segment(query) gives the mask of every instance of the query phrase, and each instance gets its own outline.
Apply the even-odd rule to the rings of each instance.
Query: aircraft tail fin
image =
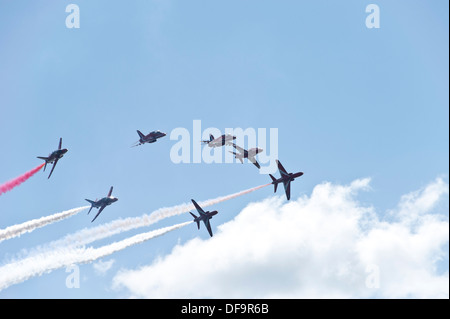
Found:
[[[210,135],[209,140],[203,140],[200,142],[207,144],[208,144],[215,139],[214,138],[214,137],[211,133]]]
[[[48,157],[36,157],[43,160],[45,160],[44,170],[42,171],[45,171],[47,163]]]
[[[88,212],[88,215],[94,206],[95,202],[91,200],[87,199],[84,200],[88,201],[91,205],[91,206]]]
[[[276,181],[276,179],[273,175],[269,174],[270,178],[271,176],[272,182],[274,185],[274,193],[276,193],[278,184]]]
[[[145,136],[142,132],[141,133],[138,129],[137,132],[139,136],[141,139],[145,137]]]
[[[194,221],[196,221],[198,228],[199,229],[200,229],[200,225],[199,220],[197,220],[198,217],[194,214],[190,212],[189,213],[194,217]]]

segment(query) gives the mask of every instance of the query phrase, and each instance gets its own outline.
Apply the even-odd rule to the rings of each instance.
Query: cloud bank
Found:
[[[369,188],[370,179],[359,179],[346,186],[323,183],[316,186],[310,195],[286,202],[282,196],[274,197],[247,206],[232,220],[218,227],[214,237],[204,240],[196,238],[174,248],[171,253],[155,260],[152,264],[135,269],[121,270],[115,275],[112,286],[116,289],[125,291],[130,297],[147,298],[449,298],[448,250],[449,234],[448,203],[449,186],[440,177],[422,189],[402,196],[397,207],[389,211],[381,218],[373,207],[363,205],[356,199],[358,192]],[[442,209],[443,198],[447,206]]]

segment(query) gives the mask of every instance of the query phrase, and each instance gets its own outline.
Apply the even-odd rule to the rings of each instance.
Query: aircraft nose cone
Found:
[[[62,150],[64,154],[69,150],[66,148]]]

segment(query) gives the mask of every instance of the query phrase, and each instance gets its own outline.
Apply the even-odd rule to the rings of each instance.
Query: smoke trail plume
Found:
[[[162,235],[185,226],[191,223],[190,221],[143,233],[97,248],[90,247],[86,248],[62,247],[58,249],[35,255],[16,261],[10,263],[0,267],[0,291],[10,286],[24,281],[32,277],[41,275],[57,269],[79,263],[88,263],[122,250],[133,245],[139,244],[151,239]]]
[[[45,164],[44,162],[43,164],[41,164],[35,168],[11,180],[1,185],[0,186],[0,195],[1,195],[6,192],[11,190],[15,187],[19,185],[27,180],[40,170]]]
[[[118,219],[105,224],[90,228],[85,228],[73,234],[70,234],[59,240],[50,243],[50,247],[57,247],[61,245],[67,246],[70,245],[84,245],[122,232],[131,230],[136,228],[148,226],[168,217],[179,215],[195,209],[192,203],[185,203],[176,206],[160,208],[150,214],[145,214],[139,217],[133,217],[122,219]],[[199,203],[200,206],[205,207],[220,203],[249,193],[270,185],[271,184],[267,184],[259,186],[235,193],[200,202]]]
[[[192,203],[190,204],[185,204],[177,206],[177,209],[166,208],[162,208],[155,211],[148,217],[152,218],[159,220],[165,218],[181,214],[189,211],[195,209]],[[220,203],[252,192],[267,186],[271,183],[262,185],[242,191],[228,195],[219,197],[212,199],[200,202],[199,203],[200,207],[205,207]]]
[[[161,208],[151,213],[150,215],[146,214],[140,217],[121,219],[102,225],[88,229],[87,228],[65,237],[48,245],[47,249],[37,251],[22,259],[8,263],[0,268],[0,290],[4,289],[14,284],[22,282],[34,276],[42,275],[43,273],[47,272],[76,263],[87,263],[121,250],[133,245],[138,244],[184,226],[191,223],[191,221],[139,234],[114,243],[97,248],[90,247],[86,248],[82,246],[96,240],[108,237],[122,232],[141,227],[148,226],[165,218],[185,213],[191,210],[195,209],[192,203],[185,203],[177,206]],[[205,207],[229,200],[244,195],[262,188],[271,184],[266,184],[235,193],[200,202],[199,205]]]
[[[21,224],[10,226],[4,229],[0,229],[0,242],[15,237],[19,236],[24,233],[31,232],[36,229],[72,216],[90,207],[91,206],[85,206],[76,208],[65,211],[51,215],[28,221]]]

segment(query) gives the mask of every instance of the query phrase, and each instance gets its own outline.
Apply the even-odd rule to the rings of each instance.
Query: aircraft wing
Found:
[[[138,130],[137,129],[138,136],[139,134],[140,139],[145,138],[145,135],[141,132]]]
[[[192,199],[191,200],[193,203],[195,207],[201,216],[202,215],[206,215],[206,214],[202,208]]]
[[[62,144],[62,138],[60,138],[58,149],[59,150],[61,150]]]
[[[210,223],[209,220],[210,219],[205,219],[203,220],[205,225],[205,226],[207,229],[211,237],[213,236]]]
[[[112,193],[113,189],[113,186],[111,186],[110,190],[107,196],[108,197],[110,197]]]
[[[243,154],[247,151],[246,150],[240,147],[233,143],[234,144],[230,144],[241,153]]]
[[[284,176],[288,176],[288,174],[284,167],[282,165],[278,160],[276,160],[278,167],[279,170],[282,177]]]
[[[48,180],[52,174],[53,171],[59,159],[56,159],[54,163],[53,164],[51,171],[48,177]]]
[[[288,200],[290,200],[290,183],[292,182],[288,181],[290,182],[283,182],[283,184],[284,186],[287,199]]]
[[[94,218],[91,222],[92,222],[96,219],[106,206],[107,205],[102,205],[104,206],[101,206],[98,212]]]
[[[230,137],[227,137],[223,143],[220,145],[232,145],[234,144],[233,140],[237,139],[233,136],[228,136]]]
[[[254,164],[258,169],[260,169],[260,165],[256,160],[254,157],[255,156],[252,156],[248,157],[248,160]]]
[[[226,135],[222,135],[224,136],[226,140],[235,140],[236,138],[236,137],[229,134],[224,134]]]

